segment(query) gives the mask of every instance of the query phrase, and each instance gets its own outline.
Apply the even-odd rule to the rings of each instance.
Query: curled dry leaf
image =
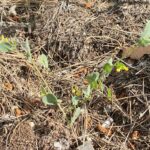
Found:
[[[105,135],[110,136],[112,135],[112,131],[111,128],[105,128],[103,125],[99,124],[98,123],[97,129],[102,133]]]
[[[86,79],[84,79],[83,82],[84,85],[88,85],[88,80]]]
[[[18,117],[22,115],[22,111],[18,108],[16,108],[14,109],[16,117]]]
[[[80,68],[76,71],[75,72],[73,75],[73,77],[78,78],[80,78],[83,74],[85,76],[88,72],[88,68],[86,67],[82,67]]]
[[[129,58],[138,60],[139,59],[146,54],[150,54],[150,45],[143,47],[142,46],[138,47],[132,47],[126,48],[124,51],[123,49],[122,57],[125,58],[131,57]]]
[[[91,8],[94,6],[94,5],[96,1],[97,0],[87,0],[89,1],[85,3],[85,8],[88,8],[86,9]]]
[[[13,89],[13,85],[9,82],[7,82],[3,84],[4,89],[8,91],[12,91]]]
[[[140,138],[140,134],[139,131],[133,131],[131,135],[131,138],[134,140],[138,140]]]

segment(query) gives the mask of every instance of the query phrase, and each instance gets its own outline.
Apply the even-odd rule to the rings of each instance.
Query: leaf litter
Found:
[[[0,121],[2,124],[1,130],[0,146],[15,150],[19,148],[24,149],[52,149],[56,148],[67,149],[87,148],[94,149],[120,149],[124,144],[124,148],[133,149],[145,149],[150,145],[149,122],[149,81],[149,75],[150,71],[149,64],[150,61],[149,56],[143,57],[148,51],[148,42],[145,38],[149,37],[147,29],[141,35],[144,36],[140,43],[145,44],[140,47],[133,47],[133,52],[126,57],[137,58],[137,62],[133,63],[127,72],[126,63],[122,62],[117,66],[120,71],[114,69],[120,49],[134,45],[138,39],[148,18],[150,11],[150,6],[146,4],[115,3],[111,1],[93,1],[94,3],[87,8],[81,4],[81,1],[74,1],[70,0],[69,2],[57,1],[31,1],[30,6],[28,2],[18,1],[7,1],[4,8],[0,1],[0,10],[3,23],[0,30],[1,34],[6,38],[10,39],[15,36],[17,41],[25,41],[16,45],[8,40],[2,43],[0,54],[0,70],[1,76],[0,81],[1,85],[8,82],[14,87],[8,86],[0,89]],[[9,9],[16,5],[17,20],[10,20]],[[102,75],[107,75],[102,71],[105,67],[108,75],[101,79]],[[108,122],[107,118],[112,118],[113,122]],[[72,88],[75,84],[77,88],[73,88],[74,92],[72,94]],[[47,92],[40,93],[42,88]],[[41,54],[45,55],[38,61]],[[88,112],[89,117],[85,117],[86,112]],[[12,110],[13,105],[17,110]],[[140,54],[134,53],[138,50]],[[82,83],[86,80],[86,84]],[[35,124],[33,128],[31,124]],[[126,59],[121,60],[126,62]]]

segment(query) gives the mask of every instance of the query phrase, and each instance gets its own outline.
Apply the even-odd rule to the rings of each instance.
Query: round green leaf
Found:
[[[51,94],[48,94],[44,96],[43,95],[42,100],[45,105],[57,105],[58,101],[57,102],[57,97],[55,95]]]

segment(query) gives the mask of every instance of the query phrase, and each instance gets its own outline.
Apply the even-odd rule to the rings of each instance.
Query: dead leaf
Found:
[[[12,19],[12,20],[16,22],[19,22],[19,17],[18,16],[14,16],[10,18]]]
[[[90,116],[86,116],[84,122],[84,126],[87,130],[88,129],[92,126],[92,118]]]
[[[87,8],[88,9],[93,7],[96,1],[97,0],[89,0],[89,2],[85,3],[85,8]]]
[[[78,69],[73,75],[73,77],[78,78],[80,78],[83,74],[85,76],[88,72],[88,68],[86,67],[82,67]]]
[[[26,100],[27,101],[33,106],[35,107],[39,107],[43,106],[43,104],[40,97],[36,96],[32,96],[32,97]]]
[[[138,140],[140,138],[140,134],[139,131],[133,131],[131,135],[131,138],[134,140]]]
[[[88,85],[88,80],[84,79],[83,82],[84,85]]]
[[[80,75],[78,74],[73,74],[73,77],[76,78],[80,78]]]
[[[87,74],[88,70],[88,68],[86,67],[82,67],[78,69],[76,73],[80,73]]]
[[[94,5],[92,3],[88,2],[89,3],[85,3],[85,8],[90,8]]]
[[[125,58],[131,57],[129,58],[138,60],[139,59],[146,54],[150,54],[150,45],[149,45],[145,47],[139,46],[141,47],[136,47],[134,46],[127,48],[124,50],[123,49],[122,57]]]
[[[100,124],[98,124],[97,129],[102,133],[108,136],[111,136],[112,134],[112,132],[111,128],[106,128],[104,127]]]
[[[7,82],[3,84],[4,89],[8,91],[12,91],[13,89],[13,85],[9,82]]]
[[[22,111],[18,108],[16,107],[14,110],[16,117],[18,117],[22,115]]]

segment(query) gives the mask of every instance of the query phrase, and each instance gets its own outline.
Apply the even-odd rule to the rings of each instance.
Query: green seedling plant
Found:
[[[42,98],[42,102],[46,105],[53,106],[58,106],[62,113],[63,113],[63,117],[66,118],[66,115],[62,107],[61,106],[61,100],[59,99],[50,91],[47,92],[45,89],[45,88],[42,87],[41,90],[40,94]]]
[[[146,46],[150,45],[150,20],[148,21],[147,21],[146,25],[142,33],[141,34],[141,35],[137,43],[138,43],[138,45],[142,46]]]
[[[33,61],[32,54],[29,42],[28,38],[26,38],[25,42],[22,42],[21,44],[21,48],[25,51],[25,55],[27,58],[29,62],[33,63],[34,59]],[[48,63],[48,57],[44,54],[40,54],[42,55],[39,55],[37,60],[40,66],[45,67],[43,68],[48,69],[49,68]]]
[[[6,53],[7,52],[12,52],[16,50],[17,48],[17,44],[16,40],[11,38],[7,38],[2,35],[0,37],[0,52]]]
[[[72,98],[72,102],[73,106],[78,106],[80,104],[85,103],[91,99],[92,99],[92,95],[95,90],[99,90],[105,96],[110,100],[112,99],[111,96],[112,98],[113,93],[111,88],[106,86],[103,82],[105,81],[107,77],[109,77],[110,74],[115,68],[116,72],[127,71],[128,71],[128,67],[123,63],[119,61],[116,61],[114,64],[112,58],[110,58],[103,67],[102,70],[103,70],[101,76],[99,72],[94,72],[90,74],[86,77],[86,79],[88,82],[87,88],[85,89],[81,89],[77,86],[73,86],[72,91],[72,92],[74,96]]]
[[[103,67],[103,74],[102,72],[103,76],[103,81],[106,80],[106,77],[110,77],[109,76],[114,69],[115,69],[115,71],[119,73],[119,72],[124,71],[128,71],[129,69],[125,64],[120,61],[115,61],[117,62],[113,63],[113,59],[111,58],[110,58]],[[107,99],[112,101],[113,92],[111,88],[106,86],[105,85],[106,90],[106,97],[109,98]],[[104,85],[103,83],[100,84]]]
[[[66,115],[62,107],[61,106],[61,100],[60,100],[53,94],[44,78],[43,77],[37,66],[35,62],[37,62],[32,58],[32,54],[28,38],[27,38],[25,42],[21,43],[21,46],[24,51],[25,51],[25,55],[30,63],[34,65],[33,66],[43,81],[46,87],[47,88],[43,88],[42,86],[40,93],[42,100],[42,102],[46,105],[53,106],[51,105],[55,106],[58,106],[62,113],[63,113],[63,116],[65,119]],[[37,60],[40,65],[46,69],[49,69],[48,63],[48,59],[46,55],[44,54],[42,54],[38,56],[38,60]]]
[[[80,115],[82,111],[81,107],[80,109],[80,105],[81,105],[92,99],[92,95],[93,91],[98,89],[102,84],[102,82],[100,82],[100,74],[98,72],[94,72],[90,74],[86,77],[86,79],[88,82],[88,84],[86,88],[82,89],[81,90],[78,86],[74,85],[72,88],[72,95],[73,93],[72,100],[72,104],[74,108],[74,112],[72,118],[71,116],[71,121],[70,125],[72,126],[76,120]],[[100,88],[103,89],[103,87]]]
[[[40,56],[39,54],[38,60],[39,64],[45,68],[45,69],[49,69],[48,63],[48,59],[46,55],[45,54],[41,54]]]
[[[25,52],[25,55],[29,62],[32,62],[32,55],[30,46],[28,38],[26,38],[25,42],[22,42],[21,45],[22,50],[26,51]]]

